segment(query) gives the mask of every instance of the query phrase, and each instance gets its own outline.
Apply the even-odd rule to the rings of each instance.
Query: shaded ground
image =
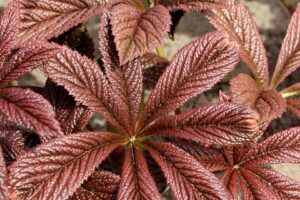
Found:
[[[253,15],[253,17],[258,26],[263,38],[268,53],[268,57],[271,71],[273,71],[281,45],[283,39],[289,22],[290,16],[289,12],[282,6],[279,0],[240,0],[243,4],[247,5]],[[182,47],[186,44],[195,39],[204,33],[213,30],[213,29],[203,17],[198,13],[188,13],[181,21],[177,29],[175,36],[175,41],[168,40],[164,46],[166,55],[169,59]],[[300,164],[296,165],[282,165],[274,166],[274,169],[292,178],[300,181]],[[188,106],[192,106],[201,102],[215,101],[219,89],[227,90],[226,83],[227,79],[218,85],[212,90],[213,92],[200,97],[191,102]],[[43,85],[45,79],[37,72],[29,74],[21,80],[22,83],[28,85]],[[273,125],[277,130],[297,125],[300,125],[300,121],[288,114],[288,117],[278,121]],[[281,86],[284,87],[300,81],[300,70],[289,77]],[[93,37],[95,42],[97,42],[97,32],[98,28],[97,23],[97,19],[96,19],[88,23],[88,27]],[[96,118],[95,125],[101,128],[104,122]],[[4,6],[7,4],[8,0],[0,0],[0,6]],[[239,66],[238,71],[245,71],[245,68]]]

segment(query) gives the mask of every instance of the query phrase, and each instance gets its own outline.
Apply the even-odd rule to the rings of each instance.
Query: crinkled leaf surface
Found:
[[[226,199],[228,198],[224,188],[216,177],[202,166],[198,161],[186,152],[179,148],[169,143],[159,143],[151,142],[147,148],[151,155],[155,160],[162,170],[167,180],[167,182],[170,186],[175,196],[178,200],[189,199],[197,200],[204,199]]]
[[[204,145],[218,144],[219,145],[233,145],[251,140],[257,133],[259,127],[257,114],[249,108],[236,104],[220,103],[218,104],[204,105],[197,108],[178,115],[170,116],[157,121],[154,125],[145,131],[149,134],[169,136],[170,137],[177,137],[195,141]]]
[[[297,69],[300,65],[300,35],[300,25],[299,27],[300,19],[300,4],[298,4],[297,8],[293,15],[288,28],[286,36],[283,42],[282,46],[278,60],[272,79],[271,86],[272,88],[276,88],[288,75]]]
[[[291,111],[299,118],[300,118],[300,100],[298,99],[287,99],[286,104],[287,102],[287,109]]]
[[[96,171],[88,178],[76,192],[73,197],[76,200],[111,200],[115,199],[115,195],[117,191],[119,184],[120,180],[120,176],[117,175],[111,172],[105,171]]]
[[[118,200],[129,199],[134,200],[145,199],[154,200],[158,200],[162,199],[159,193],[154,181],[149,172],[146,161],[142,153],[134,147],[129,147],[125,156],[122,170],[120,187],[117,198]]]
[[[29,44],[28,46],[20,49],[4,64],[3,68],[0,69],[0,87],[2,88],[6,86],[12,81],[16,80],[23,76],[26,73],[37,67],[41,67],[44,62],[50,57],[55,55],[60,50],[59,46],[51,43],[45,42],[37,42],[35,43]]]
[[[0,147],[2,148],[4,156],[7,162],[11,162],[14,161],[20,156],[26,153],[27,151],[26,147],[25,146],[25,141],[23,137],[22,138],[22,133],[19,131],[4,131],[0,132]]]
[[[7,174],[6,169],[6,165],[4,160],[4,156],[1,147],[0,150],[0,199],[6,200],[4,199],[9,199],[8,194],[8,188],[6,184],[6,178]]]
[[[193,97],[194,97],[209,89],[226,75],[230,71],[234,68],[238,61],[238,53],[235,47],[229,44],[225,35],[220,32],[212,32],[214,33],[209,33],[194,41],[183,48],[175,55],[170,65],[168,66],[158,82],[147,102],[144,113],[145,121],[149,121],[167,114],[176,109]]]
[[[86,21],[90,18],[98,14],[103,8],[104,1],[100,0],[20,0],[21,6],[21,18],[20,31],[19,36],[18,45],[23,45],[32,39],[37,40],[47,40],[57,36],[63,33],[69,29],[81,23]]]
[[[66,199],[76,191],[87,177],[91,175],[96,167],[122,142],[122,138],[115,134],[102,132],[93,132],[89,133],[82,133],[74,134],[57,139],[43,145],[39,146],[30,153],[27,154],[22,157],[9,168],[13,188],[18,190],[23,199]]]
[[[269,83],[269,77],[268,64],[266,54],[261,37],[260,38],[259,32],[249,12],[243,5],[239,4],[235,4],[225,9],[214,9],[206,14],[211,23],[219,30],[227,32],[231,40],[236,42],[240,48],[240,55],[244,61],[252,71],[254,75],[256,80],[259,82],[261,87],[267,88]]]
[[[132,5],[128,3],[121,2],[113,6],[111,12],[111,18],[112,32],[115,38],[114,38],[120,61],[121,65],[132,59],[138,56],[141,56],[146,53],[150,51],[158,45],[162,43],[167,37],[170,28],[171,20],[170,14],[166,8],[160,5],[156,6],[145,11],[137,9]]]
[[[35,93],[28,89],[12,88],[6,88],[0,90],[0,112],[10,121],[14,123],[18,126],[26,130],[36,131],[39,135],[44,136],[57,136],[62,134],[59,124],[55,119],[55,114],[52,107],[49,102],[42,97],[42,96]]]
[[[1,17],[0,18],[0,68],[1,68],[6,59],[7,55],[10,53],[14,46],[16,42],[16,38],[18,34],[19,20],[19,16],[20,12],[18,4],[15,1],[10,3],[4,11]]]

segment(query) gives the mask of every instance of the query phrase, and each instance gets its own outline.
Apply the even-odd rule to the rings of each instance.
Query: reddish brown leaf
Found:
[[[180,141],[175,141],[174,144],[182,149],[191,155],[195,158],[207,169],[211,171],[218,171],[226,169],[229,166],[224,155],[218,150],[211,148],[207,148],[198,144],[197,143],[185,140],[178,140]]]
[[[74,200],[111,200],[115,199],[115,195],[117,191],[120,180],[119,176],[113,173],[106,171],[96,171],[89,177],[87,181],[86,180],[73,196]]]
[[[9,199],[8,188],[6,184],[6,175],[7,177],[6,165],[4,159],[3,153],[1,147],[0,150],[0,199],[7,200],[5,199]]]
[[[264,141],[253,147],[249,149],[249,151],[243,155],[241,160],[241,164],[246,165],[252,165],[250,166],[257,165],[267,164],[290,163],[300,163],[300,128],[298,127],[296,128],[292,128],[278,133],[273,135]]]
[[[259,126],[257,114],[249,108],[240,105],[227,103],[220,103],[218,104],[211,104],[200,106],[199,108],[188,111],[179,115],[171,116],[158,120],[151,128],[144,130],[149,134],[160,135],[172,137],[178,137],[195,141],[201,144],[208,145],[214,144],[223,145],[235,145],[240,143],[244,143],[252,139],[257,134]]]
[[[166,59],[157,55],[152,53],[148,53],[141,57],[141,65],[143,68],[143,80],[144,88],[147,89],[153,89],[158,81],[160,77],[163,73],[170,62]]]
[[[259,97],[260,93],[260,91],[259,87],[256,82],[253,78],[246,74],[239,74],[230,80],[230,89],[232,101],[238,103],[242,104],[249,107],[254,107],[256,102]]]
[[[120,63],[123,64],[132,59],[151,51],[155,47],[160,44],[167,38],[170,27],[171,22],[171,18],[168,10],[164,7],[159,5],[149,9],[145,11],[141,11],[137,9],[129,3],[118,3],[112,7],[111,14],[111,18],[112,32],[115,38],[116,47],[119,55]]]
[[[18,45],[23,45],[32,39],[37,40],[47,40],[58,36],[76,25],[86,21],[90,18],[98,14],[102,9],[102,4],[105,2],[101,0],[37,0],[20,0],[21,5],[21,21],[20,32],[19,36]]]
[[[10,82],[18,79],[24,75],[26,73],[37,67],[41,67],[41,66],[46,60],[52,56],[54,56],[59,51],[60,47],[57,45],[51,43],[45,42],[35,42],[34,44],[30,44],[26,47],[22,48],[17,52],[5,63],[4,67],[0,69],[0,87],[3,88],[9,84]]]
[[[193,200],[208,199],[226,199],[228,198],[225,190],[217,178],[211,173],[203,167],[197,160],[187,153],[181,149],[169,143],[157,143],[151,142],[147,148],[151,155],[155,160],[161,168],[175,196],[178,200],[189,199]]]
[[[14,1],[10,3],[9,4],[5,10],[0,18],[0,68],[1,68],[8,54],[9,54],[16,43],[16,38],[18,34],[19,20],[19,13],[20,15],[19,4]]]
[[[226,186],[228,190],[230,195],[231,195],[233,200],[238,200],[238,194],[239,194],[237,185],[238,185],[239,182],[238,178],[238,174],[236,170],[232,168],[230,168],[225,171],[223,176],[221,180],[225,186]]]
[[[278,91],[272,90],[268,90],[270,91],[265,91],[261,93],[259,98],[256,101],[256,103],[255,107],[258,111],[260,115],[260,121],[263,122],[270,121],[279,117],[285,112],[286,108],[286,102],[282,95],[277,92]]]
[[[210,9],[214,8],[219,7],[221,8],[229,5],[232,4],[232,0],[174,0],[155,0],[156,4],[161,4],[165,6],[170,10],[176,10],[193,11],[197,11]]]
[[[138,58],[133,60],[123,65],[114,70],[108,70],[107,73],[110,83],[110,85],[113,91],[118,107],[114,109],[117,110],[117,108],[120,113],[117,115],[121,116],[125,124],[123,126],[127,128],[127,132],[133,134],[141,101],[143,86],[142,80],[143,81],[141,64]]]
[[[149,121],[167,114],[176,109],[193,97],[194,97],[209,89],[226,75],[230,71],[234,68],[238,61],[238,53],[235,47],[228,43],[226,36],[221,32],[213,32],[205,35],[181,49],[174,57],[170,65],[166,69],[156,85],[156,86],[148,100],[145,108],[144,115],[145,121]]]
[[[100,19],[101,23],[100,22],[99,39],[99,48],[102,56],[101,60],[104,64],[104,68],[115,68],[119,66],[120,66],[118,54],[115,43],[114,42],[114,37],[112,34],[111,26],[108,12],[106,9]]]
[[[149,172],[146,161],[144,157],[141,152],[133,147],[129,147],[126,154],[122,170],[121,180],[120,187],[117,198],[119,200],[127,199],[134,200],[144,199],[151,200],[158,200],[162,199],[158,191],[154,181]]]
[[[275,70],[273,74],[271,85],[271,88],[275,88],[290,74],[297,69],[300,65],[300,60],[299,62],[300,54],[300,37],[299,39],[300,31],[300,25],[299,27],[300,19],[300,4],[298,4],[298,6],[292,17],[291,21],[288,28],[286,36],[283,42],[281,50]]]
[[[287,99],[286,104],[287,102],[287,109],[294,113],[299,119],[300,117],[300,100],[298,99]]]
[[[49,102],[42,98],[42,96],[35,93],[28,89],[12,88],[8,88],[0,90],[0,112],[10,121],[14,123],[18,126],[26,130],[35,131],[42,136],[57,136],[62,134],[59,124],[55,119],[55,114],[52,107]]]
[[[10,162],[14,161],[20,156],[26,153],[27,151],[25,144],[24,138],[22,137],[22,133],[19,131],[9,131],[11,132],[5,131],[7,132],[1,132],[0,135],[0,145],[3,151],[4,156],[6,160],[6,161]]]
[[[235,4],[227,9],[213,9],[213,11],[207,13],[207,16],[210,21],[218,30],[222,30],[228,33],[230,40],[235,41],[239,45],[240,49],[240,55],[244,61],[253,72],[256,80],[258,81],[260,86],[267,89],[269,83],[269,79],[268,64],[266,54],[261,37],[260,38],[259,32],[249,12],[243,5],[239,4]]]
[[[230,103],[231,101],[231,96],[230,96],[222,91],[221,89],[219,92],[219,102],[222,103]]]
[[[297,84],[292,85],[285,89],[280,92],[282,94],[291,92],[295,92],[300,90],[300,83],[295,83]]]
[[[87,177],[91,175],[96,167],[122,142],[122,138],[114,134],[101,132],[93,132],[89,133],[82,133],[74,134],[54,140],[44,145],[39,146],[31,152],[22,157],[9,168],[10,172],[12,188],[17,190],[23,199],[66,199],[78,188]]]
[[[125,132],[119,122],[120,121],[122,123],[124,112],[122,116],[117,116],[114,112],[118,106],[115,101],[110,90],[107,79],[100,69],[97,64],[86,57],[82,56],[77,52],[64,48],[57,56],[49,60],[48,65],[44,69],[53,81],[60,85],[63,85],[76,100],[83,103],[86,106],[93,111],[98,113],[101,115],[112,124],[123,132]]]

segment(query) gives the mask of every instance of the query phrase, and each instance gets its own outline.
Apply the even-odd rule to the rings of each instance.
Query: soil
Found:
[[[240,2],[246,5],[252,13],[254,20],[257,24],[263,39],[267,52],[268,60],[269,58],[270,71],[273,71],[281,45],[283,39],[290,19],[290,14],[286,8],[282,6],[280,0],[241,0]],[[164,44],[165,53],[167,58],[171,59],[174,54],[182,47],[186,44],[194,40],[206,32],[214,30],[213,28],[201,14],[196,12],[194,13],[189,13],[184,16],[176,30],[175,41],[169,40]],[[272,167],[277,171],[296,180],[300,181],[300,164],[280,164]],[[186,106],[192,106],[201,102],[216,101],[217,94],[219,89],[227,90],[226,85],[228,78],[214,88],[213,88],[212,93],[210,93],[195,99]],[[37,70],[25,76],[20,82],[23,85],[29,85],[42,86],[45,81],[45,77],[41,75]],[[281,130],[287,127],[300,125],[300,121],[290,114],[288,114],[281,120],[277,120],[272,126],[277,130]],[[87,24],[89,31],[94,39],[97,44],[98,36],[97,32],[98,28],[98,20],[94,19]],[[287,80],[279,87],[285,87],[300,81],[300,70],[297,71],[287,78]],[[94,123],[95,126],[103,127],[103,121],[96,117]],[[240,72],[249,72],[246,68],[241,65],[236,70]],[[0,7],[3,7],[7,4],[8,0],[0,0]],[[297,2],[297,0],[293,0],[294,6]]]

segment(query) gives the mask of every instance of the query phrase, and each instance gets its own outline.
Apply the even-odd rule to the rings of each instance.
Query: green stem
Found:
[[[165,57],[164,49],[163,46],[160,45],[156,47],[156,51],[159,56],[161,57]]]
[[[300,90],[298,90],[296,91],[284,93],[282,95],[283,98],[286,98],[300,95]]]
[[[295,9],[292,4],[291,4],[289,0],[281,0],[281,1],[286,8],[288,9],[291,14],[293,14],[295,10]]]

